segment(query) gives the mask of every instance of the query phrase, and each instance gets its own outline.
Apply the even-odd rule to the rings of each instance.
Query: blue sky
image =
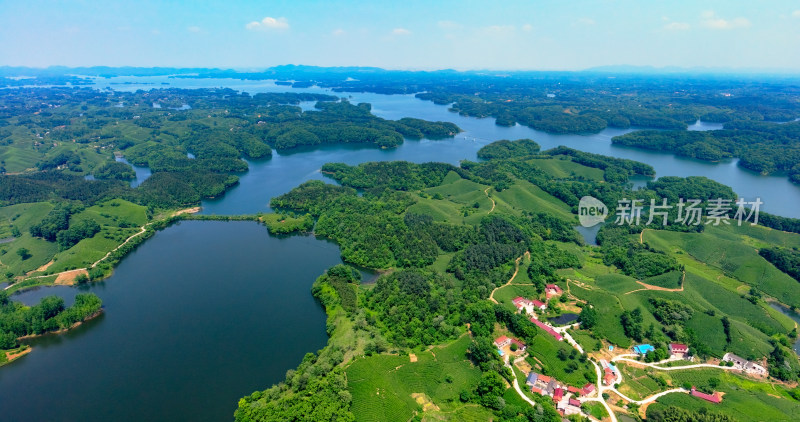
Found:
[[[169,1],[118,1],[0,0],[0,65],[48,66],[53,65],[82,66],[86,65],[262,68],[287,63],[329,66],[361,65],[398,69],[576,69],[619,64],[660,66],[786,69],[800,72],[800,0],[751,1],[563,0],[494,1],[416,0],[386,1],[234,1]]]

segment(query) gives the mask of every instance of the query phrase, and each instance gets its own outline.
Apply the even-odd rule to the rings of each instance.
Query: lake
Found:
[[[337,245],[308,236],[272,237],[263,226],[251,222],[185,221],[161,231],[122,261],[111,278],[80,290],[95,292],[104,302],[105,314],[65,334],[44,336],[30,341],[34,352],[0,369],[0,409],[2,421],[212,421],[231,420],[239,398],[283,380],[286,370],[297,366],[304,355],[326,346],[325,313],[310,293],[311,283],[326,269],[341,262]],[[23,292],[12,299],[34,304],[46,294],[59,294],[71,302],[78,288],[54,287]]]
[[[715,163],[674,156],[674,154],[613,145],[610,138],[635,130],[609,128],[595,134],[577,135],[553,135],[520,125],[509,127],[496,126],[493,118],[468,117],[449,111],[447,106],[417,99],[412,95],[388,95],[368,93],[341,93],[318,87],[298,89],[277,85],[271,80],[203,79],[153,77],[117,77],[113,78],[94,78],[96,88],[109,88],[125,91],[159,88],[206,88],[225,87],[253,94],[263,92],[302,92],[331,94],[346,98],[350,101],[371,103],[373,114],[388,119],[414,117],[428,120],[453,122],[465,130],[455,138],[435,141],[424,140],[420,141],[408,140],[397,148],[385,150],[367,146],[334,146],[312,149],[296,149],[286,153],[275,152],[271,159],[251,162],[250,171],[241,177],[240,184],[226,193],[226,197],[202,202],[206,214],[237,214],[269,211],[269,198],[286,192],[303,181],[322,178],[318,171],[325,162],[344,162],[350,164],[380,160],[405,160],[415,162],[437,161],[455,164],[464,159],[475,160],[477,149],[495,140],[529,138],[535,140],[544,150],[562,145],[583,151],[644,162],[654,167],[657,176],[704,176],[731,186],[735,192],[750,202],[759,196],[764,203],[760,209],[779,215],[800,218],[800,186],[794,185],[784,176],[764,176],[736,166],[738,159]],[[697,121],[689,130],[710,130],[722,128],[719,124]],[[301,105],[307,111],[312,104],[306,102]],[[645,183],[638,179],[635,184],[640,186]]]
[[[80,289],[95,292],[104,302],[105,314],[66,334],[33,339],[34,352],[0,370],[0,410],[3,420],[167,421],[172,420],[212,421],[231,420],[238,398],[282,380],[286,370],[296,367],[305,353],[318,350],[326,344],[324,312],[309,293],[312,282],[327,268],[341,262],[337,245],[308,236],[274,237],[254,222],[212,222],[186,221],[160,232],[121,262],[112,278]],[[291,150],[264,160],[250,161],[250,170],[241,176],[240,183],[223,196],[202,202],[204,214],[239,214],[269,211],[269,200],[310,179],[324,179],[318,169],[326,162],[358,163],[377,160],[440,161],[455,164],[464,159],[475,160],[477,150],[493,140],[527,138],[535,139],[545,149],[563,145],[589,152],[637,160],[653,165],[659,176],[703,175],[731,186],[748,200],[758,196],[764,201],[763,209],[785,216],[800,217],[800,189],[783,177],[766,177],[738,168],[735,161],[716,164],[611,145],[611,138],[631,130],[609,129],[591,135],[551,135],[522,126],[500,127],[493,120],[460,116],[441,106],[406,95],[391,96],[365,93],[334,93],[356,102],[370,102],[374,114],[391,120],[406,117],[452,121],[466,131],[451,140],[408,140],[397,148],[387,150],[351,145]],[[129,90],[175,87],[182,88],[227,87],[248,92],[331,92],[322,88],[293,89],[266,81],[246,81],[227,79],[124,78],[97,79],[95,87]],[[80,290],[67,286],[26,291],[13,298],[31,304],[47,294],[59,294],[69,302]],[[136,186],[149,176],[149,169],[136,168]],[[697,122],[692,130],[709,130],[718,126]],[[313,103],[302,103],[303,110],[312,109]],[[597,231],[585,230],[584,236],[592,237]]]

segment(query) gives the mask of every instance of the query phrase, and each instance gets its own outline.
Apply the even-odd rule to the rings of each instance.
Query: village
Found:
[[[515,367],[526,375],[523,387],[515,386],[521,396],[523,388],[536,395],[551,398],[561,416],[578,415],[594,420],[598,420],[586,412],[583,404],[589,402],[599,402],[606,408],[612,422],[617,420],[608,402],[611,392],[629,405],[646,406],[664,395],[674,393],[685,393],[713,404],[720,404],[723,399],[722,394],[715,391],[702,391],[694,386],[675,387],[636,401],[617,390],[623,381],[623,375],[616,363],[666,371],[710,367],[740,372],[753,377],[762,378],[768,376],[768,371],[762,364],[748,360],[731,353],[726,353],[722,359],[695,363],[696,359],[687,344],[671,343],[667,345],[668,357],[657,361],[649,361],[655,354],[656,348],[650,344],[637,344],[627,350],[608,345],[606,349],[586,355],[597,371],[596,383],[588,382],[580,387],[568,384],[529,366],[525,360],[528,355],[528,345],[516,338],[501,334],[493,341],[498,353],[509,368]],[[580,345],[572,339],[568,330],[579,327],[579,322],[563,326],[554,326],[540,318],[548,309],[550,299],[559,297],[565,293],[558,285],[549,284],[545,286],[545,301],[518,296],[512,300],[517,312],[530,317],[531,322],[558,341],[566,341],[580,354],[586,354]]]

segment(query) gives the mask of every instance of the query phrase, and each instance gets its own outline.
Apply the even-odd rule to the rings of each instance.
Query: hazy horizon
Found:
[[[79,1],[51,2],[40,0],[17,2],[0,0],[0,65],[37,67],[60,66],[75,67],[106,66],[259,69],[290,63],[327,67],[354,66],[402,70],[578,71],[607,66],[648,66],[652,67],[793,73],[800,73],[800,3],[784,0],[763,4],[740,1],[681,1],[644,4],[634,0],[582,0],[566,3],[511,1],[499,6],[482,2],[449,0],[432,3],[415,0],[397,3],[340,1],[335,3],[314,1],[228,2],[147,1],[135,2],[112,0],[100,3]]]

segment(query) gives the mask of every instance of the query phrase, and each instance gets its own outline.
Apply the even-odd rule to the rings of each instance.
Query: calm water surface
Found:
[[[282,380],[287,369],[297,366],[305,353],[316,351],[326,344],[324,311],[309,293],[312,282],[327,268],[341,262],[337,245],[307,236],[271,237],[265,228],[253,222],[214,222],[186,221],[160,232],[122,261],[111,278],[86,288],[104,300],[105,314],[63,335],[51,335],[29,341],[35,351],[0,370],[0,421],[229,421],[240,397]],[[12,298],[33,304],[46,294],[62,294],[70,304],[78,288],[58,287],[27,291]]]

